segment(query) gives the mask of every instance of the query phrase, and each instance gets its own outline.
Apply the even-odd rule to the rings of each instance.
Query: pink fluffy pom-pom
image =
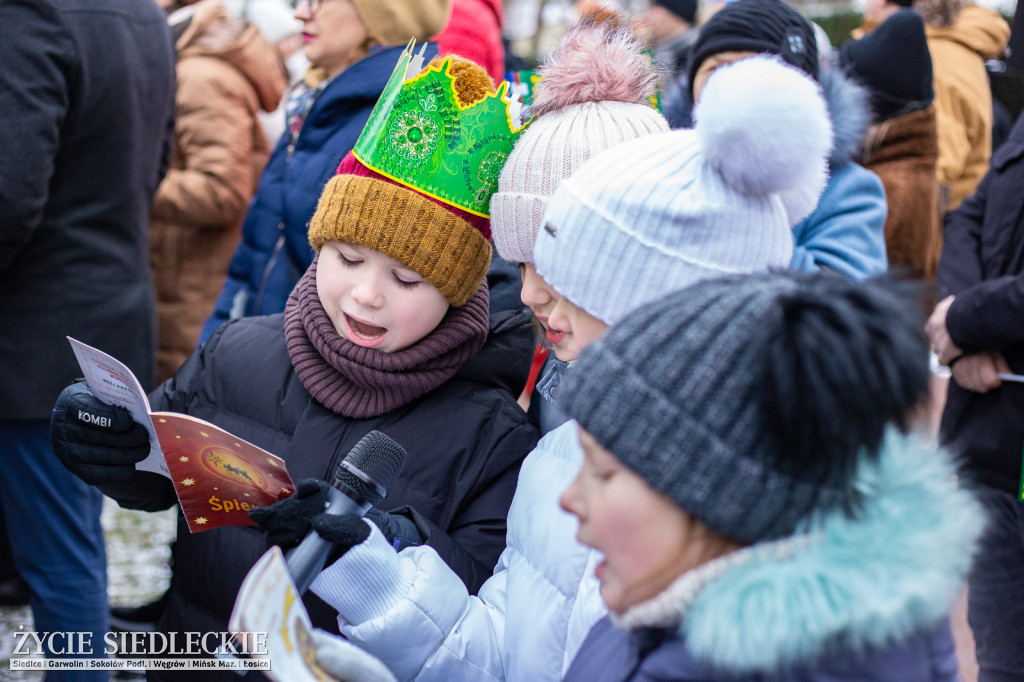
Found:
[[[570,106],[590,102],[614,101],[627,103],[644,104],[654,95],[658,74],[640,39],[621,16],[606,12],[585,16],[565,34],[554,52],[537,71],[542,79],[538,84],[531,112],[536,117]]]

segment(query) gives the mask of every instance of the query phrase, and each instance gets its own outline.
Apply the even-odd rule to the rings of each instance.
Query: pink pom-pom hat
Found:
[[[513,263],[532,263],[534,245],[548,201],[560,182],[594,154],[615,145],[669,130],[666,119],[649,104],[655,90],[657,75],[641,41],[621,16],[605,12],[585,17],[567,32],[554,53],[539,70],[540,79],[531,110],[534,119],[512,150],[500,176],[498,190],[491,199],[491,228],[494,245],[501,257]]]

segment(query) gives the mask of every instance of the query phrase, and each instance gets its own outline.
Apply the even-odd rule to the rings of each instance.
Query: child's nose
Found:
[[[524,269],[522,276],[523,285],[521,291],[521,299],[523,303],[529,307],[534,308],[545,305],[551,301],[551,297],[546,286],[537,274],[530,269]]]
[[[579,498],[577,489],[579,476],[577,476],[569,486],[562,493],[559,498],[559,505],[562,510],[574,515],[578,518],[581,516],[579,504],[578,505]]]
[[[352,289],[352,297],[354,301],[361,305],[376,308],[380,307],[383,303],[383,295],[381,287],[377,284],[375,280],[368,280],[361,283]]]

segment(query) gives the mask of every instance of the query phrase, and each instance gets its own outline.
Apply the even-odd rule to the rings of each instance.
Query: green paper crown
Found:
[[[417,75],[422,64],[422,56],[412,57],[412,40],[402,55],[353,150],[354,156],[367,167],[413,189],[482,217],[489,217],[489,200],[496,190],[501,169],[525,124],[517,126],[510,111],[514,101],[508,93],[508,82],[503,82],[496,92],[464,108],[457,99],[449,58]]]

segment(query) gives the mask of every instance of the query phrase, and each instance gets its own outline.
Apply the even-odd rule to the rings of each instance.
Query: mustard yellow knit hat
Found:
[[[318,251],[326,242],[337,241],[358,244],[382,253],[409,267],[438,289],[454,307],[462,306],[471,298],[485,277],[491,259],[490,222],[488,218],[474,214],[394,180],[366,166],[350,152],[338,167],[338,173],[324,188],[309,227],[309,242]],[[460,100],[467,105],[495,91],[493,82],[482,68],[468,60],[451,57],[458,75],[453,85]]]
[[[491,245],[479,230],[457,214],[465,212],[422,195],[367,168],[349,154],[343,162],[337,175],[329,181],[321,195],[309,228],[309,242],[318,251],[325,242],[338,241],[358,244],[385,254],[409,267],[438,289],[454,307],[462,306],[471,298],[486,274],[491,259]]]

